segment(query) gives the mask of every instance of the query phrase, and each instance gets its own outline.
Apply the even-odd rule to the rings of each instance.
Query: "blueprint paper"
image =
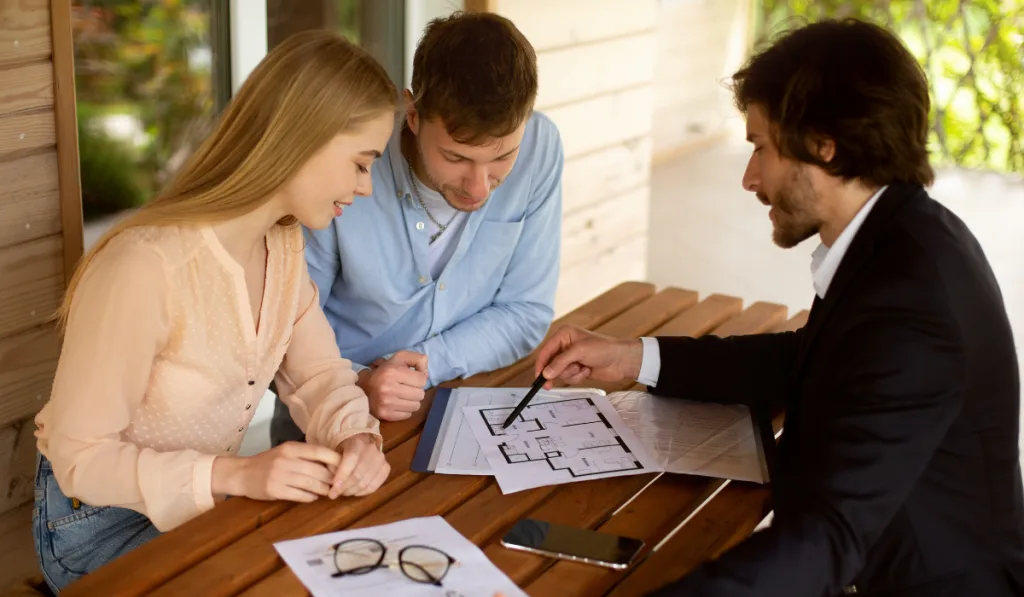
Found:
[[[494,565],[479,548],[463,536],[441,517],[433,516],[405,520],[391,524],[325,534],[275,543],[274,547],[284,561],[314,597],[378,597],[382,595],[407,597],[490,597],[499,592],[506,597],[526,597],[525,593]],[[413,581],[396,568],[382,568],[363,574],[334,578],[330,577],[336,570],[331,546],[345,540],[354,538],[371,538],[383,542],[388,549],[384,559],[385,564],[396,561],[400,549],[407,545],[424,545],[441,550],[455,558],[456,562],[442,580],[442,587]]]
[[[508,429],[502,429],[503,423],[515,406],[467,406],[463,408],[465,417],[504,494],[536,487],[612,477],[658,472],[657,463],[611,405],[606,396],[582,391],[577,395],[564,395],[539,403],[531,402]]]
[[[464,387],[453,390],[445,420],[440,431],[441,450],[434,472],[445,474],[472,475],[492,475],[493,471],[487,459],[481,452],[480,445],[465,419],[463,410],[464,406],[507,407],[507,413],[523,398],[530,388],[485,388]],[[541,390],[531,399],[531,404],[538,404],[553,400],[560,400],[569,397],[581,397],[604,394],[602,390],[586,389],[573,390],[565,389]]]

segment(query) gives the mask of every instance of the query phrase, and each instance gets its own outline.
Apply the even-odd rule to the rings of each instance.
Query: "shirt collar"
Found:
[[[389,141],[387,150],[389,162],[391,167],[395,186],[396,195],[399,200],[404,201],[409,207],[418,208],[419,206],[413,196],[413,183],[410,177],[410,167],[402,152],[402,133],[405,127],[404,114],[395,121],[394,133]]]
[[[821,244],[812,253],[811,269],[814,287],[818,297],[824,299],[828,289],[850,244],[875,204],[887,187],[883,186],[866,202],[840,234],[831,247]]]

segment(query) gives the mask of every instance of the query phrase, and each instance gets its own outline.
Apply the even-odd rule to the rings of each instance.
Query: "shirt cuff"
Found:
[[[661,365],[660,350],[659,344],[656,338],[650,337],[642,337],[643,351],[641,368],[636,381],[640,383],[651,387],[655,387],[659,378]]]
[[[193,492],[196,505],[198,512],[202,513],[215,507],[215,501],[212,492],[212,469],[216,455],[204,455],[199,456],[194,466],[193,473]]]

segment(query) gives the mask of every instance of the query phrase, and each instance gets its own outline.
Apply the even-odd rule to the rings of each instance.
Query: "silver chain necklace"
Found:
[[[436,233],[431,235],[428,244],[433,244],[446,230],[452,223],[459,214],[457,210],[447,224],[441,224],[430,212],[425,203],[420,196],[417,188],[415,175],[410,164],[407,161],[407,165],[412,183],[413,194],[426,213],[428,217],[439,229]]]

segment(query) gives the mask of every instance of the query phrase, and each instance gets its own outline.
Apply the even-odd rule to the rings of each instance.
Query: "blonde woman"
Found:
[[[382,453],[378,422],[371,414],[350,362],[341,358],[304,260],[302,226],[325,228],[355,197],[371,193],[370,167],[392,133],[397,92],[382,68],[366,52],[332,34],[320,31],[294,35],[271,51],[249,77],[213,132],[162,194],[106,234],[80,263],[59,312],[65,340],[50,400],[37,417],[39,458],[34,524],[37,554],[48,583],[55,592],[84,574],[209,509],[224,496],[307,501],[374,492],[390,471]],[[236,453],[258,402],[274,376],[281,394],[309,443],[287,443],[255,457],[239,457]]]

